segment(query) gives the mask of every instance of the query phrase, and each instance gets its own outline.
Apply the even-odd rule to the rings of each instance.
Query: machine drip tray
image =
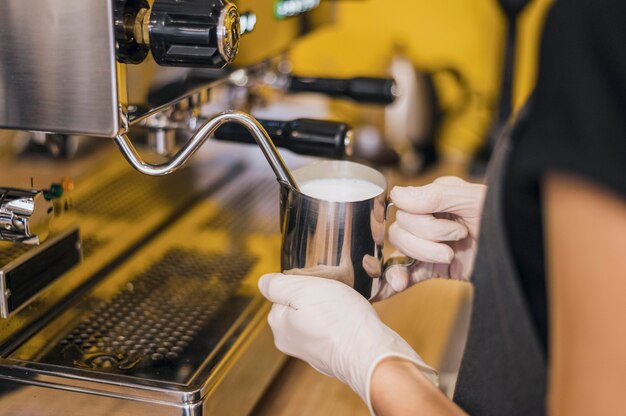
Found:
[[[189,384],[195,372],[207,358],[205,353],[216,350],[220,342],[253,299],[235,292],[254,264],[255,259],[246,255],[208,254],[182,248],[173,248],[144,272],[129,280],[122,290],[77,321],[52,348],[36,361],[43,363],[133,377],[167,383]]]
[[[141,386],[160,387],[167,390],[194,390],[201,387],[196,384],[199,374],[209,374],[232,345],[240,331],[253,317],[256,296],[239,288],[257,260],[253,256],[242,254],[206,253],[182,247],[172,247],[144,271],[126,280],[115,292],[103,293],[98,291],[64,313],[17,349],[8,359],[24,362],[62,374],[92,378],[100,383],[110,382],[140,389]],[[55,340],[40,348],[44,339]]]
[[[6,409],[0,409],[0,414],[11,414],[16,409],[25,414],[50,415],[61,414],[73,416],[83,414],[86,405],[94,415],[151,415],[198,416],[208,414],[244,414],[250,411],[284,360],[284,356],[276,350],[266,320],[269,305],[258,292],[256,283],[259,275],[278,269],[277,259],[280,243],[276,222],[277,186],[274,179],[259,179],[252,172],[243,174],[218,194],[201,202],[63,309],[28,338],[10,345],[0,358],[0,389]],[[228,214],[235,205],[240,211],[240,221],[232,221]],[[91,257],[99,257],[106,246],[95,246]],[[66,403],[81,402],[76,408]]]

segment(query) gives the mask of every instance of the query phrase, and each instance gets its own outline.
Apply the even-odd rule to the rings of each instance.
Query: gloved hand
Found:
[[[370,396],[370,382],[373,371],[377,364],[385,358],[394,356],[404,358],[414,363],[433,383],[437,384],[438,376],[400,336],[381,322],[376,312],[368,301],[351,288],[341,282],[317,277],[276,274],[270,274],[262,277],[259,282],[259,287],[263,295],[274,303],[268,318],[275,340],[275,344],[280,351],[305,361],[323,374],[335,377],[347,384],[358,393],[372,411]]]
[[[417,260],[408,270],[402,267],[392,266],[386,272],[384,285],[375,300],[382,300],[406,289],[414,284],[434,277],[443,277],[461,280],[468,280],[473,268],[483,206],[487,187],[485,185],[469,183],[457,177],[440,177],[430,184],[420,187],[393,187],[390,196],[397,207],[396,222],[391,225],[389,231],[389,241],[404,254]]]

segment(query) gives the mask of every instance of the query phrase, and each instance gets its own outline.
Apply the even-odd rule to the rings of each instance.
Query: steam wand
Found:
[[[279,182],[287,184],[298,191],[298,186],[270,138],[267,132],[255,118],[245,113],[237,111],[227,111],[219,114],[203,123],[189,140],[169,161],[159,164],[151,164],[144,161],[139,154],[126,134],[119,135],[114,139],[127,161],[139,172],[152,176],[163,176],[174,172],[186,164],[190,158],[218,128],[227,123],[236,123],[244,126],[254,138],[273,170]]]

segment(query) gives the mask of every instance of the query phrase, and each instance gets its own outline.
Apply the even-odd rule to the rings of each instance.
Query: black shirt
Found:
[[[507,234],[526,300],[545,350],[548,342],[548,319],[546,291],[541,202],[541,186],[548,173],[557,171],[581,176],[613,191],[626,199],[626,0],[557,0],[548,17],[542,42],[537,85],[526,118],[514,136],[513,152],[505,179],[504,205]]]
[[[471,415],[502,415],[515,416],[542,415],[546,413],[548,321],[541,212],[541,185],[550,172],[563,172],[583,177],[626,197],[626,0],[557,0],[549,15],[543,37],[537,86],[532,101],[509,136],[503,137],[494,155],[488,174],[489,189],[486,198],[472,282],[475,288],[469,332],[453,399]]]

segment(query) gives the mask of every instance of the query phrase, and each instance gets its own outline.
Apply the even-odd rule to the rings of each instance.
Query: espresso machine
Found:
[[[269,94],[317,93],[368,103],[389,104],[399,94],[392,79],[372,78],[329,79],[291,73],[287,52],[296,41],[334,20],[333,1],[305,0],[5,0],[0,3],[0,415],[165,415],[248,414],[286,359],[275,348],[266,320],[269,305],[259,296],[255,281],[261,274],[279,270],[278,183],[292,180],[277,147],[310,157],[350,158],[354,140],[351,128],[343,122],[303,118],[260,120],[247,113]]]

